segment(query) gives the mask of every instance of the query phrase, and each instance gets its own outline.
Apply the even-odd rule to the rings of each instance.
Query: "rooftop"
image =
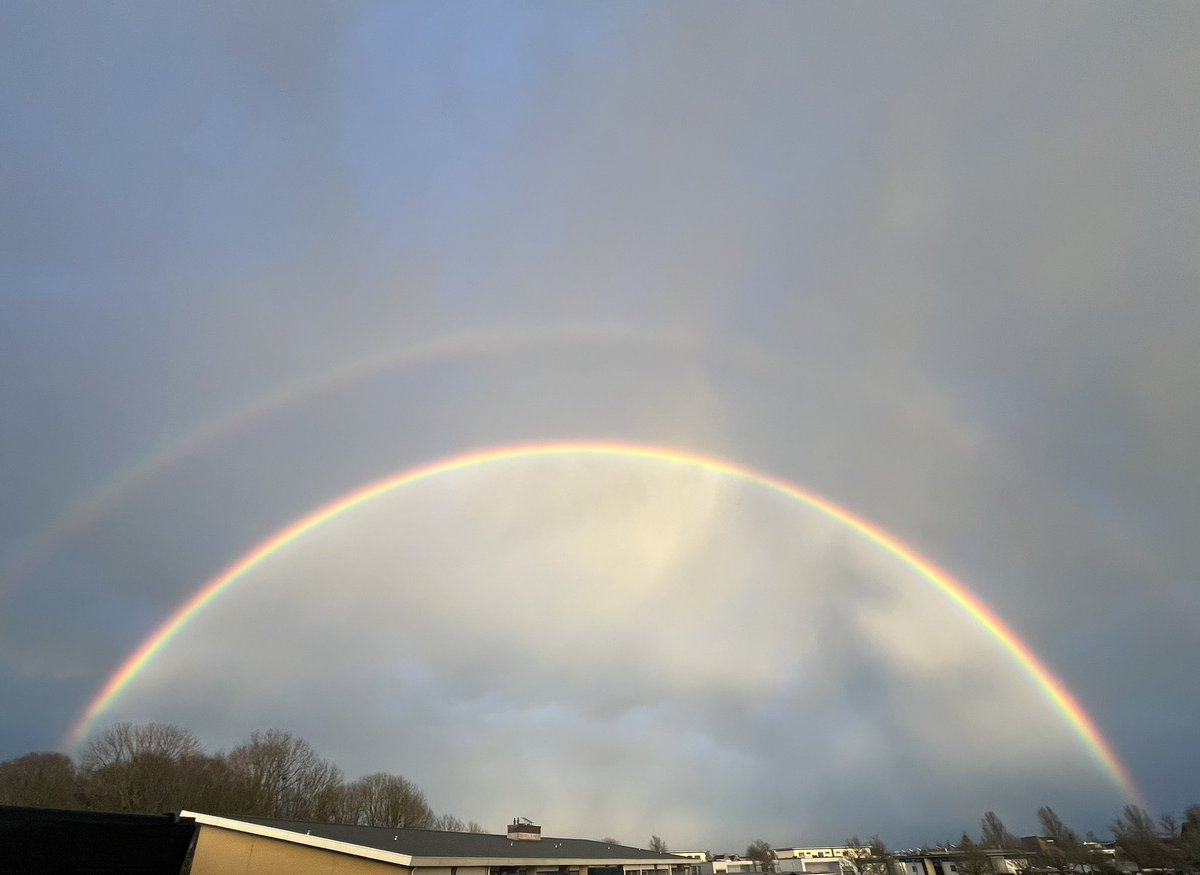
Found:
[[[504,835],[415,829],[405,829],[246,817],[230,817],[216,818],[185,811],[185,816],[195,816],[201,824],[215,820],[225,821],[208,825],[235,827],[239,823],[419,858],[462,858],[498,860],[569,860],[610,861],[614,863],[658,862],[683,863],[687,858],[595,840],[544,836],[539,841],[513,840]]]

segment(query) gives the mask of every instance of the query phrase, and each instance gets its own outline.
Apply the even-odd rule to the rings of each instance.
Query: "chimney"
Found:
[[[511,840],[534,841],[539,841],[541,837],[541,827],[532,823],[528,818],[516,817],[508,827],[507,837]]]

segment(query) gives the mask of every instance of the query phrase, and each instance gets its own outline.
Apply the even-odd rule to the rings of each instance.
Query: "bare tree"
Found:
[[[81,800],[89,807],[138,812],[164,811],[181,806],[186,792],[185,763],[204,755],[199,740],[189,731],[173,725],[157,723],[138,724],[118,723],[89,739],[80,754],[79,764]]]
[[[1180,825],[1177,819],[1172,815],[1168,813],[1163,815],[1159,818],[1159,833],[1164,840],[1171,841],[1178,840],[1180,833]]]
[[[963,875],[991,875],[994,871],[989,857],[980,846],[974,843],[967,833],[963,834],[957,846],[958,856],[956,860],[959,872]]]
[[[395,828],[414,828],[457,829],[460,824],[464,831],[467,826],[450,814],[443,817],[452,819],[453,823],[439,818],[443,825],[435,825],[435,818],[423,792],[407,779],[401,776],[381,772],[362,777],[348,785],[345,793],[347,804],[348,822],[372,826],[383,826]]]
[[[90,737],[80,754],[80,768],[88,771],[115,765],[127,764],[140,755],[155,756],[171,759],[177,759],[202,753],[202,747],[195,735],[188,730],[169,724],[156,723],[136,724],[124,722],[115,724],[96,736]]]
[[[1167,846],[1159,835],[1154,821],[1151,815],[1139,806],[1130,804],[1125,806],[1120,817],[1112,823],[1111,829],[1116,843],[1124,855],[1141,869],[1159,869],[1167,867]]]
[[[429,829],[453,832],[459,832],[481,834],[485,834],[489,831],[481,824],[473,820],[465,821],[449,812],[433,818]]]
[[[891,865],[893,856],[880,837],[875,834],[865,846],[856,834],[844,843],[848,850],[847,855],[855,871],[861,875],[891,875]]]
[[[237,805],[238,780],[224,754],[219,753],[186,757],[179,762],[177,770],[182,784],[179,803],[166,810],[185,808],[212,813],[232,812]]]
[[[264,732],[253,732],[249,741],[234,748],[226,758],[236,792],[231,813],[256,816],[314,820],[332,820],[343,804],[341,772],[336,766],[319,756],[307,742],[282,730],[271,729]]]
[[[1175,845],[1176,851],[1175,859],[1180,870],[1191,873],[1200,873],[1200,805],[1191,805],[1185,810],[1182,822],[1179,826],[1179,838]]]
[[[762,839],[757,839],[747,846],[746,857],[755,861],[763,872],[773,872],[775,868],[775,861],[776,857],[775,853],[767,842]]]
[[[987,811],[981,819],[981,828],[982,832],[981,841],[982,846],[986,848],[1013,848],[1019,846],[1019,839],[1008,831],[1001,819],[992,811]]]
[[[467,832],[467,823],[451,813],[446,813],[433,818],[430,828],[435,830],[451,832]]]
[[[662,854],[666,854],[669,853],[668,847],[665,841],[659,835],[651,835],[649,846],[649,850]]]
[[[78,805],[76,770],[70,758],[61,753],[31,753],[0,763],[0,804],[64,808]]]
[[[1062,873],[1077,871],[1088,871],[1087,867],[1092,862],[1091,855],[1079,840],[1077,834],[1065,824],[1048,805],[1039,809],[1038,818],[1045,841],[1042,842],[1042,852],[1046,865]]]

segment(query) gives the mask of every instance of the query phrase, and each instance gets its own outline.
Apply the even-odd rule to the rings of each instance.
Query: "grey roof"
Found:
[[[688,858],[589,839],[542,837],[539,841],[511,840],[505,835],[378,827],[244,817],[226,817],[228,819],[416,857],[500,859],[588,860],[593,861],[652,861],[686,863]]]

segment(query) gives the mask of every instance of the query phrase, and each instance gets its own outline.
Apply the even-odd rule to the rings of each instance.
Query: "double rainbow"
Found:
[[[124,661],[92,699],[63,738],[64,748],[73,749],[87,734],[94,722],[113,704],[136,677],[196,615],[259,564],[328,521],[387,493],[437,476],[502,461],[572,455],[649,460],[731,476],[788,497],[840,523],[893,556],[925,578],[989,634],[1029,676],[1077,734],[1098,763],[1129,799],[1140,803],[1143,797],[1129,772],[1079,701],[1039,658],[989,607],[955,578],[881,528],[829,500],[780,478],[720,458],[664,447],[600,441],[567,441],[502,446],[453,456],[373,481],[325,504],[274,533],[203,586],[186,601]]]

